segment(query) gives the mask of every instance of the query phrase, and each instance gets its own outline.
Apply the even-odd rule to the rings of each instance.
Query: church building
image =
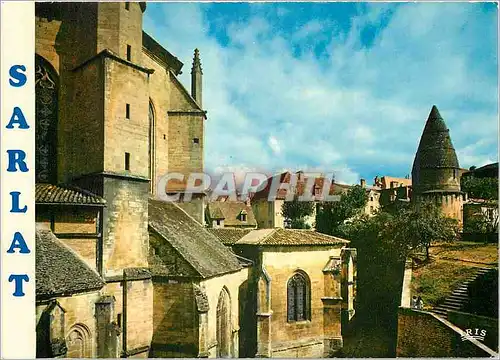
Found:
[[[263,245],[243,237],[240,250],[225,246],[218,236],[204,226],[206,203],[202,193],[192,201],[167,202],[158,200],[157,193],[182,193],[186,182],[159,187],[159,179],[171,172],[186,174],[204,171],[204,128],[207,115],[202,106],[202,70],[199,50],[194,49],[189,92],[178,79],[184,64],[142,29],[146,2],[54,2],[36,4],[35,90],[36,94],[36,311],[37,357],[73,358],[166,357],[321,356],[340,346],[342,319],[352,317],[354,278],[350,277],[350,287],[340,288],[338,280],[352,260],[345,240],[330,238],[323,245],[312,232],[298,234],[284,233],[261,238]],[[233,219],[241,234],[251,235],[256,223],[250,211],[239,208],[224,216],[229,226]],[[287,312],[285,286],[290,270],[297,297],[296,310]],[[303,351],[289,350],[300,337],[302,328],[308,339]],[[276,282],[271,285],[264,280],[266,272]],[[268,242],[278,237],[281,243],[268,247]],[[311,245],[318,252],[302,254]],[[299,312],[299,299],[307,298],[304,306]],[[273,297],[272,306],[259,300]],[[308,257],[312,254],[321,254],[318,259]],[[218,215],[209,214],[216,223]]]

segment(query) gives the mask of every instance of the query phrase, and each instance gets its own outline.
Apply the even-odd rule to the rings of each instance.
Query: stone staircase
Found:
[[[441,317],[447,319],[447,310],[452,310],[459,311],[468,303],[469,299],[468,291],[469,285],[473,282],[479,277],[494,269],[488,268],[477,268],[477,270],[473,271],[465,281],[461,283],[458,287],[454,289],[450,295],[440,304],[432,309],[431,311],[437,315]]]

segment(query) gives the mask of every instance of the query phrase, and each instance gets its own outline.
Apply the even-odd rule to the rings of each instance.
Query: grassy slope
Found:
[[[425,306],[433,306],[444,300],[452,290],[468,277],[474,267],[485,267],[498,266],[498,244],[484,244],[460,242],[448,244],[437,244],[431,247],[431,257],[432,261],[418,268],[413,270],[412,287],[412,295],[422,296]]]

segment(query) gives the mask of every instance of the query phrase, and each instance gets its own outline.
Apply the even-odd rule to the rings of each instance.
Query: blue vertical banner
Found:
[[[35,126],[35,85],[34,81],[35,37],[35,1],[1,2],[1,104],[0,157],[1,175],[0,179],[1,223],[1,261],[0,340],[0,357],[9,359],[36,358],[35,278]]]

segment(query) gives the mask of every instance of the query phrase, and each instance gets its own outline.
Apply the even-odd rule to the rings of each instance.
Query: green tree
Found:
[[[337,236],[345,236],[343,224],[347,221],[361,215],[368,200],[366,189],[358,185],[357,185],[350,188],[346,194],[340,194],[340,201],[326,202],[320,202],[316,216],[316,227],[317,231],[327,234]]]
[[[498,212],[494,211],[494,209],[491,209],[491,214],[488,214],[488,211],[485,212],[479,211],[473,214],[469,215],[464,223],[464,229],[463,229],[465,233],[469,233],[492,234],[498,232],[499,219]]]
[[[473,176],[465,176],[461,178],[461,190],[467,193],[470,198],[486,199],[491,200],[498,200],[498,178],[477,178]]]
[[[282,206],[281,213],[284,218],[289,221],[291,228],[300,229],[307,229],[311,227],[305,222],[305,217],[313,215],[315,203],[311,201],[298,201],[296,198],[292,201],[285,201]]]
[[[372,248],[376,250],[374,255],[389,255],[402,260],[406,259],[411,253],[425,249],[426,259],[429,259],[429,249],[432,242],[449,242],[458,239],[458,222],[454,219],[446,217],[434,202],[424,202],[417,205],[412,203],[401,205],[390,213],[383,211],[372,217],[361,217],[343,225],[342,231],[349,238],[353,240],[353,247],[358,243],[362,246],[367,245],[362,242],[370,241],[374,242]]]

